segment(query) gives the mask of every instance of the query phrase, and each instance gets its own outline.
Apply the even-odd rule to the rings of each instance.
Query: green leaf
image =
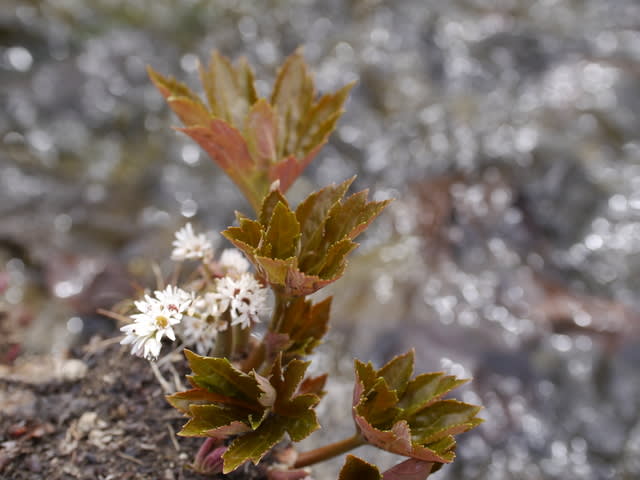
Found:
[[[286,297],[306,296],[335,281],[341,277],[347,264],[345,257],[358,246],[352,240],[357,232],[361,231],[384,207],[385,202],[366,202],[366,191],[353,196],[341,203],[341,199],[352,180],[348,180],[341,184],[328,187],[312,194],[293,213],[280,189],[273,189],[263,198],[257,222],[237,214],[240,226],[227,228],[223,235],[247,255],[262,279]],[[346,220],[349,211],[356,219],[350,222]],[[339,221],[346,222],[341,228],[336,227]]]
[[[359,245],[348,238],[344,238],[330,246],[323,261],[322,261],[318,275],[322,278],[328,278],[341,277],[345,270],[346,266],[346,256],[353,251]],[[311,269],[310,273],[315,273],[315,269]]]
[[[217,402],[233,404],[240,406],[247,406],[247,404],[243,402],[228,396],[210,392],[202,388],[196,388],[166,396],[167,401],[175,408],[185,413],[190,413],[190,405],[209,404]]]
[[[354,421],[359,432],[367,442],[379,448],[425,462],[448,463],[454,460],[456,443],[454,435],[466,432],[480,424],[482,420],[477,417],[480,407],[453,400],[442,400],[442,395],[465,382],[441,373],[423,374],[410,381],[413,370],[414,352],[410,351],[393,359],[376,371],[370,363],[355,362],[356,378],[353,402]],[[425,474],[426,470],[422,471],[416,463],[419,475]]]
[[[149,76],[187,128],[182,130],[194,139],[230,177],[257,211],[270,186],[277,180],[282,191],[286,192],[324,145],[342,113],[343,106],[352,85],[347,85],[338,91],[315,99],[314,81],[299,49],[287,59],[279,70],[270,100],[258,98],[253,72],[243,57],[234,66],[228,58],[214,51],[208,66],[199,66],[200,78],[205,94],[208,106],[184,84],[170,77],[164,77],[149,67]]]
[[[283,371],[281,364],[282,359],[279,355],[273,365],[269,380],[278,393],[273,409],[273,412],[282,417],[286,418],[286,428],[293,441],[299,441],[306,437],[320,427],[314,409],[320,400],[318,396],[310,393],[297,393],[298,389],[303,379],[307,368],[310,362],[305,362],[295,359],[289,362]]]
[[[198,97],[195,95],[189,87],[172,77],[165,77],[154,70],[151,66],[147,66],[147,73],[154,84],[165,98],[174,97],[185,97],[195,101],[199,101]]]
[[[260,210],[258,221],[264,228],[268,228],[270,222],[273,217],[275,209],[278,204],[283,204],[288,210],[289,205],[287,200],[280,189],[272,189],[263,200]]]
[[[354,176],[338,185],[334,184],[330,185],[315,192],[308,196],[296,209],[296,215],[301,227],[301,238],[303,245],[307,245],[312,249],[312,239],[316,238],[321,239],[324,226],[329,210],[338,202],[342,199],[349,187],[355,179]]]
[[[238,419],[247,419],[251,413],[250,411],[237,407],[226,405],[208,404],[206,405],[192,405],[190,409],[191,418],[178,434],[182,436],[191,436],[204,437],[223,438],[227,436],[246,432],[251,430],[248,422]]]
[[[411,420],[412,434],[422,442],[427,443],[435,442],[448,435],[460,434],[480,424],[481,420],[475,417],[482,408],[476,406],[454,400],[444,400],[422,410]]]
[[[196,385],[209,391],[218,394],[250,402],[256,400],[266,394],[270,393],[263,390],[264,386],[260,384],[256,381],[255,374],[246,374],[237,369],[225,358],[216,358],[200,356],[186,349],[185,352],[190,367],[194,373],[191,377]]]
[[[237,438],[231,445],[223,457],[224,461],[224,472],[230,472],[246,461],[259,462],[266,452],[282,438],[287,431],[293,441],[300,441],[319,427],[313,407],[317,405],[319,399],[316,395],[308,393],[299,394],[298,390],[309,363],[296,360],[289,362],[283,370],[280,355],[272,366],[269,382],[277,393],[276,398],[269,415],[251,431]],[[228,419],[223,419],[220,423],[228,423]],[[191,409],[201,408],[196,406]]]
[[[403,396],[413,372],[414,366],[414,359],[415,353],[413,349],[406,353],[395,357],[382,367],[379,371],[379,375],[384,378],[386,382],[392,390],[394,390],[399,397]]]
[[[377,427],[386,428],[391,426],[391,422],[395,419],[399,411],[396,405],[398,402],[398,397],[394,391],[390,389],[385,379],[377,372],[373,372],[373,367],[369,364],[363,364],[358,362],[356,365],[356,385],[360,386],[356,391],[358,392],[356,404],[354,406],[354,412],[366,419],[371,424]],[[362,373],[363,378],[359,377]]]
[[[379,480],[382,478],[377,467],[353,455],[347,455],[345,463],[340,472],[338,480]]]
[[[371,362],[366,363],[366,364],[355,358],[354,363],[356,378],[354,390],[353,406],[355,407],[359,402],[363,394],[369,391],[374,387],[378,380],[378,375]]]
[[[370,223],[379,215],[390,202],[389,200],[380,202],[367,202],[368,190],[363,190],[352,195],[341,203],[335,204],[329,213],[325,226],[325,235],[330,244],[346,237],[354,239],[367,228]]]
[[[328,298],[316,304],[312,304],[311,300],[306,300],[302,297],[297,297],[290,301],[286,306],[280,326],[278,331],[287,335],[289,343],[284,351],[289,355],[309,355],[321,341],[328,330],[328,325],[330,317],[331,297]]]
[[[300,237],[300,227],[294,213],[282,202],[278,202],[274,210],[267,230],[264,238],[266,243],[272,246],[270,257],[276,259],[287,259],[296,255]]]
[[[184,124],[188,126],[195,125],[206,124],[211,117],[211,113],[196,95],[184,84],[171,77],[164,77],[148,65],[147,71],[150,78],[166,100],[171,108]]]
[[[168,97],[167,102],[172,110],[186,126],[201,125],[206,125],[211,119],[211,115],[204,105],[197,101],[184,97]]]
[[[382,430],[374,427],[363,417],[359,415],[355,415],[354,420],[361,434],[369,444],[396,454],[407,456],[430,462],[450,463],[454,459],[454,454],[448,450],[439,451],[412,442],[411,431],[409,426],[406,421],[402,420],[393,424],[392,428]]]
[[[270,417],[263,422],[258,429],[245,434],[235,439],[223,455],[224,466],[223,473],[226,474],[233,471],[247,461],[251,461],[256,465],[272,447],[281,440],[286,431],[284,422],[275,417]]]
[[[281,357],[278,357],[272,367],[271,374],[269,380],[278,393],[278,397],[274,406],[274,412],[285,415],[289,414],[286,410],[293,396],[304,377],[306,370],[311,362],[306,362],[296,359],[288,363],[283,371],[281,364]]]
[[[211,109],[215,116],[239,128],[241,127],[249,109],[257,100],[257,96],[253,82],[253,73],[244,59],[240,61],[237,67],[234,67],[228,58],[213,51],[208,69],[200,67],[201,80]]]
[[[315,92],[313,81],[303,58],[300,50],[297,50],[287,58],[278,73],[271,97],[271,103],[276,109],[280,117],[280,123],[278,141],[278,152],[281,157],[295,155],[295,147],[298,141],[299,131],[306,115],[311,106]]]
[[[333,185],[312,194],[297,208],[296,213],[301,226],[301,239],[300,268],[306,273],[334,281],[341,276],[346,265],[345,258],[358,245],[351,241],[368,226],[373,220],[388,204],[384,202],[366,202],[367,191],[358,192],[345,200],[341,200],[353,178],[337,186]]]
[[[272,285],[274,288],[287,291],[288,279],[292,272],[297,271],[297,258],[279,259],[273,259],[268,257],[258,256],[255,259],[259,273],[263,275],[268,283]]]
[[[298,144],[296,150],[299,154],[306,153],[319,144],[323,144],[334,129],[338,120],[344,111],[342,107],[355,83],[350,83],[338,91],[332,94],[328,94],[320,98],[312,107],[305,117],[304,122],[299,133]]]
[[[410,381],[399,405],[404,410],[403,417],[409,418],[418,412],[439,399],[452,390],[468,382],[468,379],[458,379],[454,376],[446,376],[441,372],[434,372],[420,375]]]
[[[320,428],[315,411],[313,409],[317,401],[306,395],[301,395],[292,402],[292,407],[300,412],[295,416],[287,418],[285,423],[285,427],[292,441],[297,442],[301,441]]]
[[[255,263],[254,257],[256,252],[256,247],[259,245],[263,235],[263,228],[258,222],[245,218],[240,218],[240,227],[230,227],[221,233],[226,238],[250,258],[251,261]]]
[[[189,379],[197,388],[168,397],[170,403],[188,415],[190,419],[181,431],[179,435],[222,439],[237,436],[223,457],[225,473],[231,471],[246,461],[258,462],[267,451],[287,433],[293,441],[302,440],[319,427],[314,408],[319,402],[318,394],[324,384],[324,378],[303,379],[309,363],[294,359],[283,367],[281,354],[275,359],[268,379],[253,372],[247,374],[233,367],[227,359],[221,358],[202,357],[187,350],[186,355],[193,372]]]

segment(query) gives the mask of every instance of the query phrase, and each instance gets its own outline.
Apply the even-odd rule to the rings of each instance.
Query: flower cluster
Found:
[[[260,284],[252,274],[248,272],[250,264],[237,249],[225,249],[217,262],[213,261],[213,246],[204,234],[196,234],[189,223],[176,232],[171,258],[175,260],[200,259],[206,274],[197,282],[186,283],[182,288],[171,286],[153,293],[134,303],[138,313],[131,315],[133,322],[121,328],[126,335],[121,344],[132,344],[132,354],[153,360],[158,358],[164,336],[173,342],[178,335],[186,346],[194,347],[197,352],[204,355],[210,353],[214,346],[218,333],[225,331],[232,325],[245,330],[260,321],[260,315],[267,313],[267,289]]]
[[[243,328],[248,328],[252,323],[259,322],[259,315],[267,312],[266,299],[266,290],[255,278],[252,274],[244,273],[237,277],[225,276],[217,281],[217,290],[216,297],[220,310],[224,312],[229,311],[231,319],[231,325],[239,325]]]
[[[213,247],[210,241],[205,234],[195,234],[191,223],[187,223],[184,227],[176,232],[175,239],[172,244],[174,248],[171,255],[172,260],[180,261],[190,259],[209,259],[213,254]]]
[[[173,327],[180,323],[184,314],[192,302],[192,296],[180,288],[169,286],[164,290],[155,291],[153,297],[146,295],[144,300],[136,301],[135,305],[139,313],[130,316],[135,321],[121,328],[126,335],[121,344],[132,344],[132,354],[150,359],[158,358],[161,347],[161,342],[164,336],[174,341],[176,337]]]

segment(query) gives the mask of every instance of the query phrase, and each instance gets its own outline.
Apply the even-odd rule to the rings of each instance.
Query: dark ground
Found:
[[[50,480],[142,479],[205,479],[188,468],[201,440],[176,437],[176,433],[184,422],[182,415],[170,407],[164,398],[164,393],[146,361],[132,356],[118,344],[101,344],[92,343],[80,358],[89,367],[82,379],[73,381],[57,380],[33,385],[21,379],[0,378],[0,478],[16,480],[43,478]]]

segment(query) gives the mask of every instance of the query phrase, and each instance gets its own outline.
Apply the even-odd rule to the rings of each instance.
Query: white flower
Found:
[[[217,288],[216,297],[219,303],[219,308],[222,313],[229,310],[231,319],[231,325],[240,325],[244,328],[249,327],[252,322],[260,322],[259,315],[265,313],[269,310],[266,305],[267,295],[267,289],[261,286],[252,274],[244,273],[237,278],[226,276],[217,281]]]
[[[126,335],[120,344],[132,344],[132,354],[150,359],[154,359],[158,357],[161,347],[161,342],[164,335],[172,341],[176,339],[173,327],[180,323],[185,312],[192,302],[192,296],[177,287],[168,286],[165,290],[154,292],[154,299],[147,294],[143,300],[134,302],[139,312],[131,316],[134,322],[121,328]]]
[[[195,234],[192,227],[191,223],[187,223],[184,227],[175,233],[175,239],[172,244],[173,248],[171,256],[171,260],[179,260],[203,258],[210,258],[213,254],[213,247],[211,243],[207,238],[205,234]]]
[[[133,323],[120,328],[126,334],[125,338],[119,343],[124,344],[133,344],[131,354],[138,356],[143,357],[149,360],[156,359],[160,352],[162,335],[165,333],[152,327],[154,326],[137,323]]]
[[[239,250],[231,248],[223,250],[218,263],[228,272],[237,274],[241,274],[245,273],[249,270],[250,264],[244,256]]]
[[[155,291],[154,294],[157,300],[172,311],[182,313],[186,311],[193,301],[193,295],[175,286],[169,285],[162,291]]]
[[[205,318],[209,316],[216,318],[219,317],[227,307],[226,305],[222,311],[219,295],[213,292],[208,292],[201,296],[195,298],[188,310],[188,315]]]
[[[182,330],[181,335],[182,339],[187,346],[193,346],[199,355],[207,355],[213,348],[217,334],[216,326],[214,322],[209,322],[206,317],[184,316],[182,323]]]

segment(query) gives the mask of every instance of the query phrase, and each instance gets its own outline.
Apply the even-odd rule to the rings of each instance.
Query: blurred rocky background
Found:
[[[131,294],[133,282],[152,285],[151,261],[167,257],[172,233],[187,221],[215,233],[233,222],[233,209],[250,210],[231,184],[192,142],[169,128],[177,123],[144,73],[147,63],[197,86],[197,62],[216,48],[233,57],[245,54],[258,71],[259,90],[266,95],[278,64],[300,44],[323,92],[357,79],[346,113],[331,141],[292,191],[294,199],[324,184],[358,174],[357,188],[371,187],[373,197],[398,199],[366,238],[348,276],[337,285],[333,337],[320,354],[320,367],[337,372],[321,410],[327,426],[308,440],[308,445],[350,434],[349,407],[352,355],[379,362],[415,346],[421,371],[446,369],[475,379],[462,396],[486,406],[484,426],[461,440],[458,460],[436,476],[442,479],[631,479],[640,477],[640,342],[639,338],[640,222],[640,4],[632,0],[448,0],[213,1],[209,0],[3,0],[0,20],[0,364],[16,365],[31,355],[64,355],[71,345],[114,333],[114,323],[95,313]],[[362,448],[358,453],[383,465],[393,459]],[[336,463],[318,470],[317,478],[335,478]]]

